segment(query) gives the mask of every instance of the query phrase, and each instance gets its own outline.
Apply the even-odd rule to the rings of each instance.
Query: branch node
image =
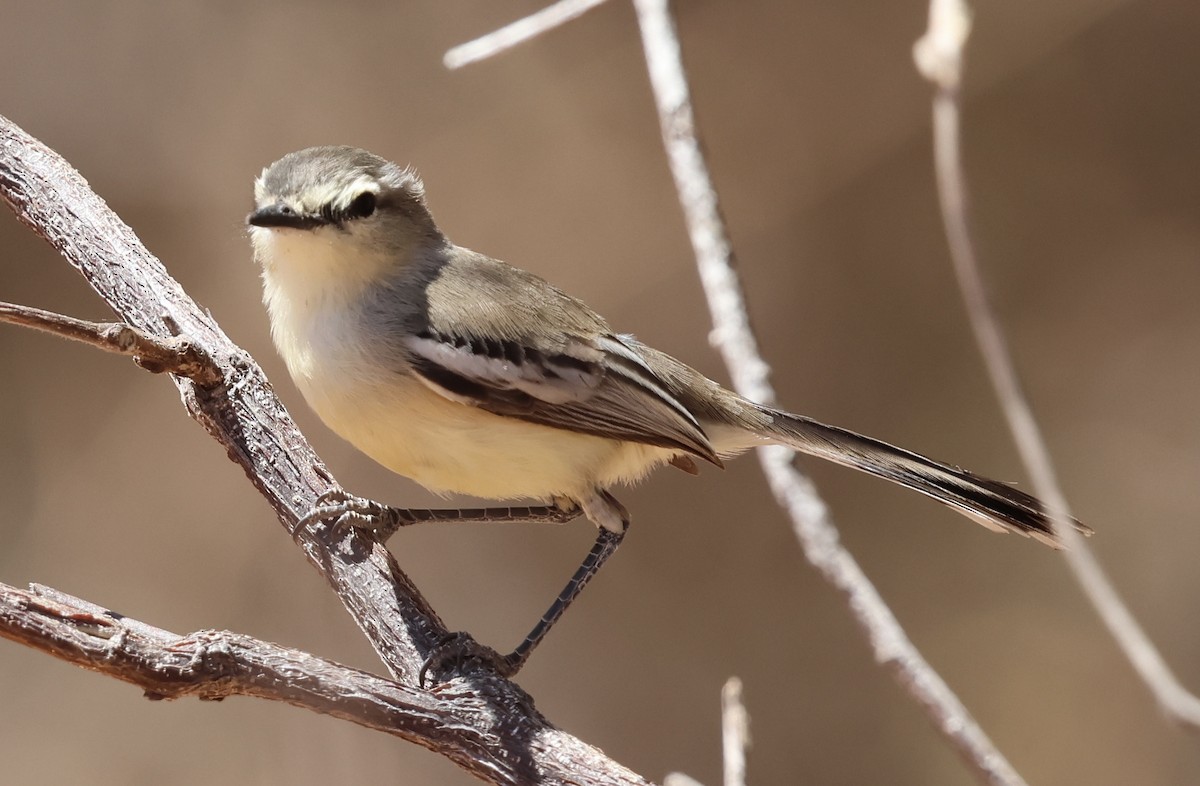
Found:
[[[129,634],[129,630],[122,626],[113,626],[115,631],[108,641],[105,647],[104,658],[106,661],[113,662],[125,646]]]
[[[972,25],[971,13],[964,0],[931,0],[929,26],[926,33],[914,44],[913,55],[918,71],[927,79],[944,91],[956,91],[961,83],[962,63],[962,53]]]
[[[222,375],[218,365],[204,348],[195,342],[174,336],[157,337],[127,323],[107,323],[88,321],[53,312],[17,304],[0,303],[0,321],[29,327],[83,343],[109,352],[133,357],[139,366],[153,373],[167,372],[190,379],[198,385],[207,386],[219,383]],[[170,317],[163,317],[165,322],[178,327]]]

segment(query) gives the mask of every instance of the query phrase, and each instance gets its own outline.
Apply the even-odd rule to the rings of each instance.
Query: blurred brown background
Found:
[[[430,496],[358,456],[308,413],[271,348],[243,226],[255,174],[283,153],[316,143],[354,143],[421,168],[437,218],[455,240],[524,266],[579,294],[617,325],[724,380],[659,139],[632,9],[617,1],[520,50],[453,74],[440,66],[443,50],[538,8],[540,2],[266,3],[39,2],[0,1],[0,111],[70,159],[235,340],[255,353],[336,475],[352,490],[396,503],[430,504]],[[1200,139],[1200,6],[1175,0],[1011,3],[979,2],[968,64],[965,139],[982,253],[1024,377],[1078,515],[1096,528],[1095,549],[1184,682],[1200,688],[1198,399]],[[931,174],[928,89],[911,67],[910,48],[925,26],[924,2],[683,1],[676,4],[703,132],[774,379],[787,406],[1027,486],[970,337],[945,251]],[[757,784],[965,783],[969,775],[871,655],[839,599],[813,575],[750,458],[697,480],[671,470],[623,496],[636,521],[625,547],[519,675],[548,717],[654,780],[677,768],[713,784],[719,781],[718,688],[729,674],[742,676],[753,723],[752,781]],[[4,499],[0,582],[48,584],[175,631],[225,627],[379,671],[364,640],[234,465],[182,411],[172,386],[108,355],[14,327],[0,327],[0,498]],[[808,461],[848,543],[921,648],[1021,772],[1035,784],[1179,784],[1200,780],[1196,742],[1165,722],[1051,551],[1023,539],[992,535],[926,499],[850,472]],[[470,778],[426,750],[325,718],[258,701],[147,703],[135,689],[0,642],[0,754],[6,783],[468,784]],[[574,568],[593,535],[581,524],[557,530],[522,526],[401,532],[391,546],[448,622],[504,649],[517,642]],[[100,319],[108,313],[75,272],[14,220],[0,215],[0,298]]]

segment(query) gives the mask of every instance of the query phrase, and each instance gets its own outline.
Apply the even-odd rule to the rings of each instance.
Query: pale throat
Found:
[[[365,291],[384,277],[397,263],[395,257],[361,242],[332,228],[315,230],[254,228],[252,234],[255,256],[262,268],[264,299],[270,317],[272,336],[293,377],[300,383],[312,374],[313,350],[340,332],[346,317],[357,312],[355,305]]]
[[[322,301],[334,305],[358,298],[365,289],[381,279],[397,263],[394,255],[333,227],[327,227],[314,230],[253,228],[252,234],[255,256],[262,267],[264,280],[268,287],[276,288],[290,300],[315,306]]]

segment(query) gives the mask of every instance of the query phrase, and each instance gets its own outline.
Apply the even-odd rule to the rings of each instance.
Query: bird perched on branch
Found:
[[[611,328],[595,311],[537,276],[451,242],[437,226],[427,206],[423,184],[414,171],[353,147],[314,147],[287,155],[264,170],[255,185],[255,208],[248,218],[275,345],[307,402],[331,429],[384,466],[439,493],[460,493],[499,500],[532,499],[541,507],[409,512],[336,492],[326,495],[305,522],[339,519],[386,530],[420,521],[566,520],[581,512],[598,527],[597,542],[545,616],[513,652],[502,657],[462,637],[447,643],[447,649],[486,653],[500,673],[512,675],[620,542],[630,524],[627,512],[610,491],[667,464],[695,474],[697,460],[716,465],[755,446],[778,444],[880,477],[932,497],[992,530],[1016,532],[1057,547],[1058,542],[1041,502],[1017,489],[859,434],[749,401],[663,353]]]

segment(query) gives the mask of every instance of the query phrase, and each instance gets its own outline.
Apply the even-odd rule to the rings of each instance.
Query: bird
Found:
[[[854,432],[748,400],[662,352],[614,329],[585,303],[529,272],[453,243],[434,222],[418,172],[356,147],[321,146],[291,152],[265,168],[254,184],[254,208],[247,220],[274,344],[305,401],[330,429],[383,466],[441,495],[463,494],[500,501],[531,500],[533,506],[421,511],[389,507],[333,488],[301,523],[335,519],[387,533],[418,521],[565,521],[581,514],[598,527],[595,544],[545,615],[515,649],[504,656],[457,633],[426,664],[437,666],[451,653],[484,654],[498,672],[511,677],[622,541],[631,517],[611,491],[668,465],[696,475],[699,462],[723,467],[725,461],[756,446],[779,445],[873,475],[933,498],[989,529],[1026,535],[1054,547],[1062,546],[1042,502],[1008,485]],[[1072,518],[1071,525],[1086,535],[1092,530]]]

